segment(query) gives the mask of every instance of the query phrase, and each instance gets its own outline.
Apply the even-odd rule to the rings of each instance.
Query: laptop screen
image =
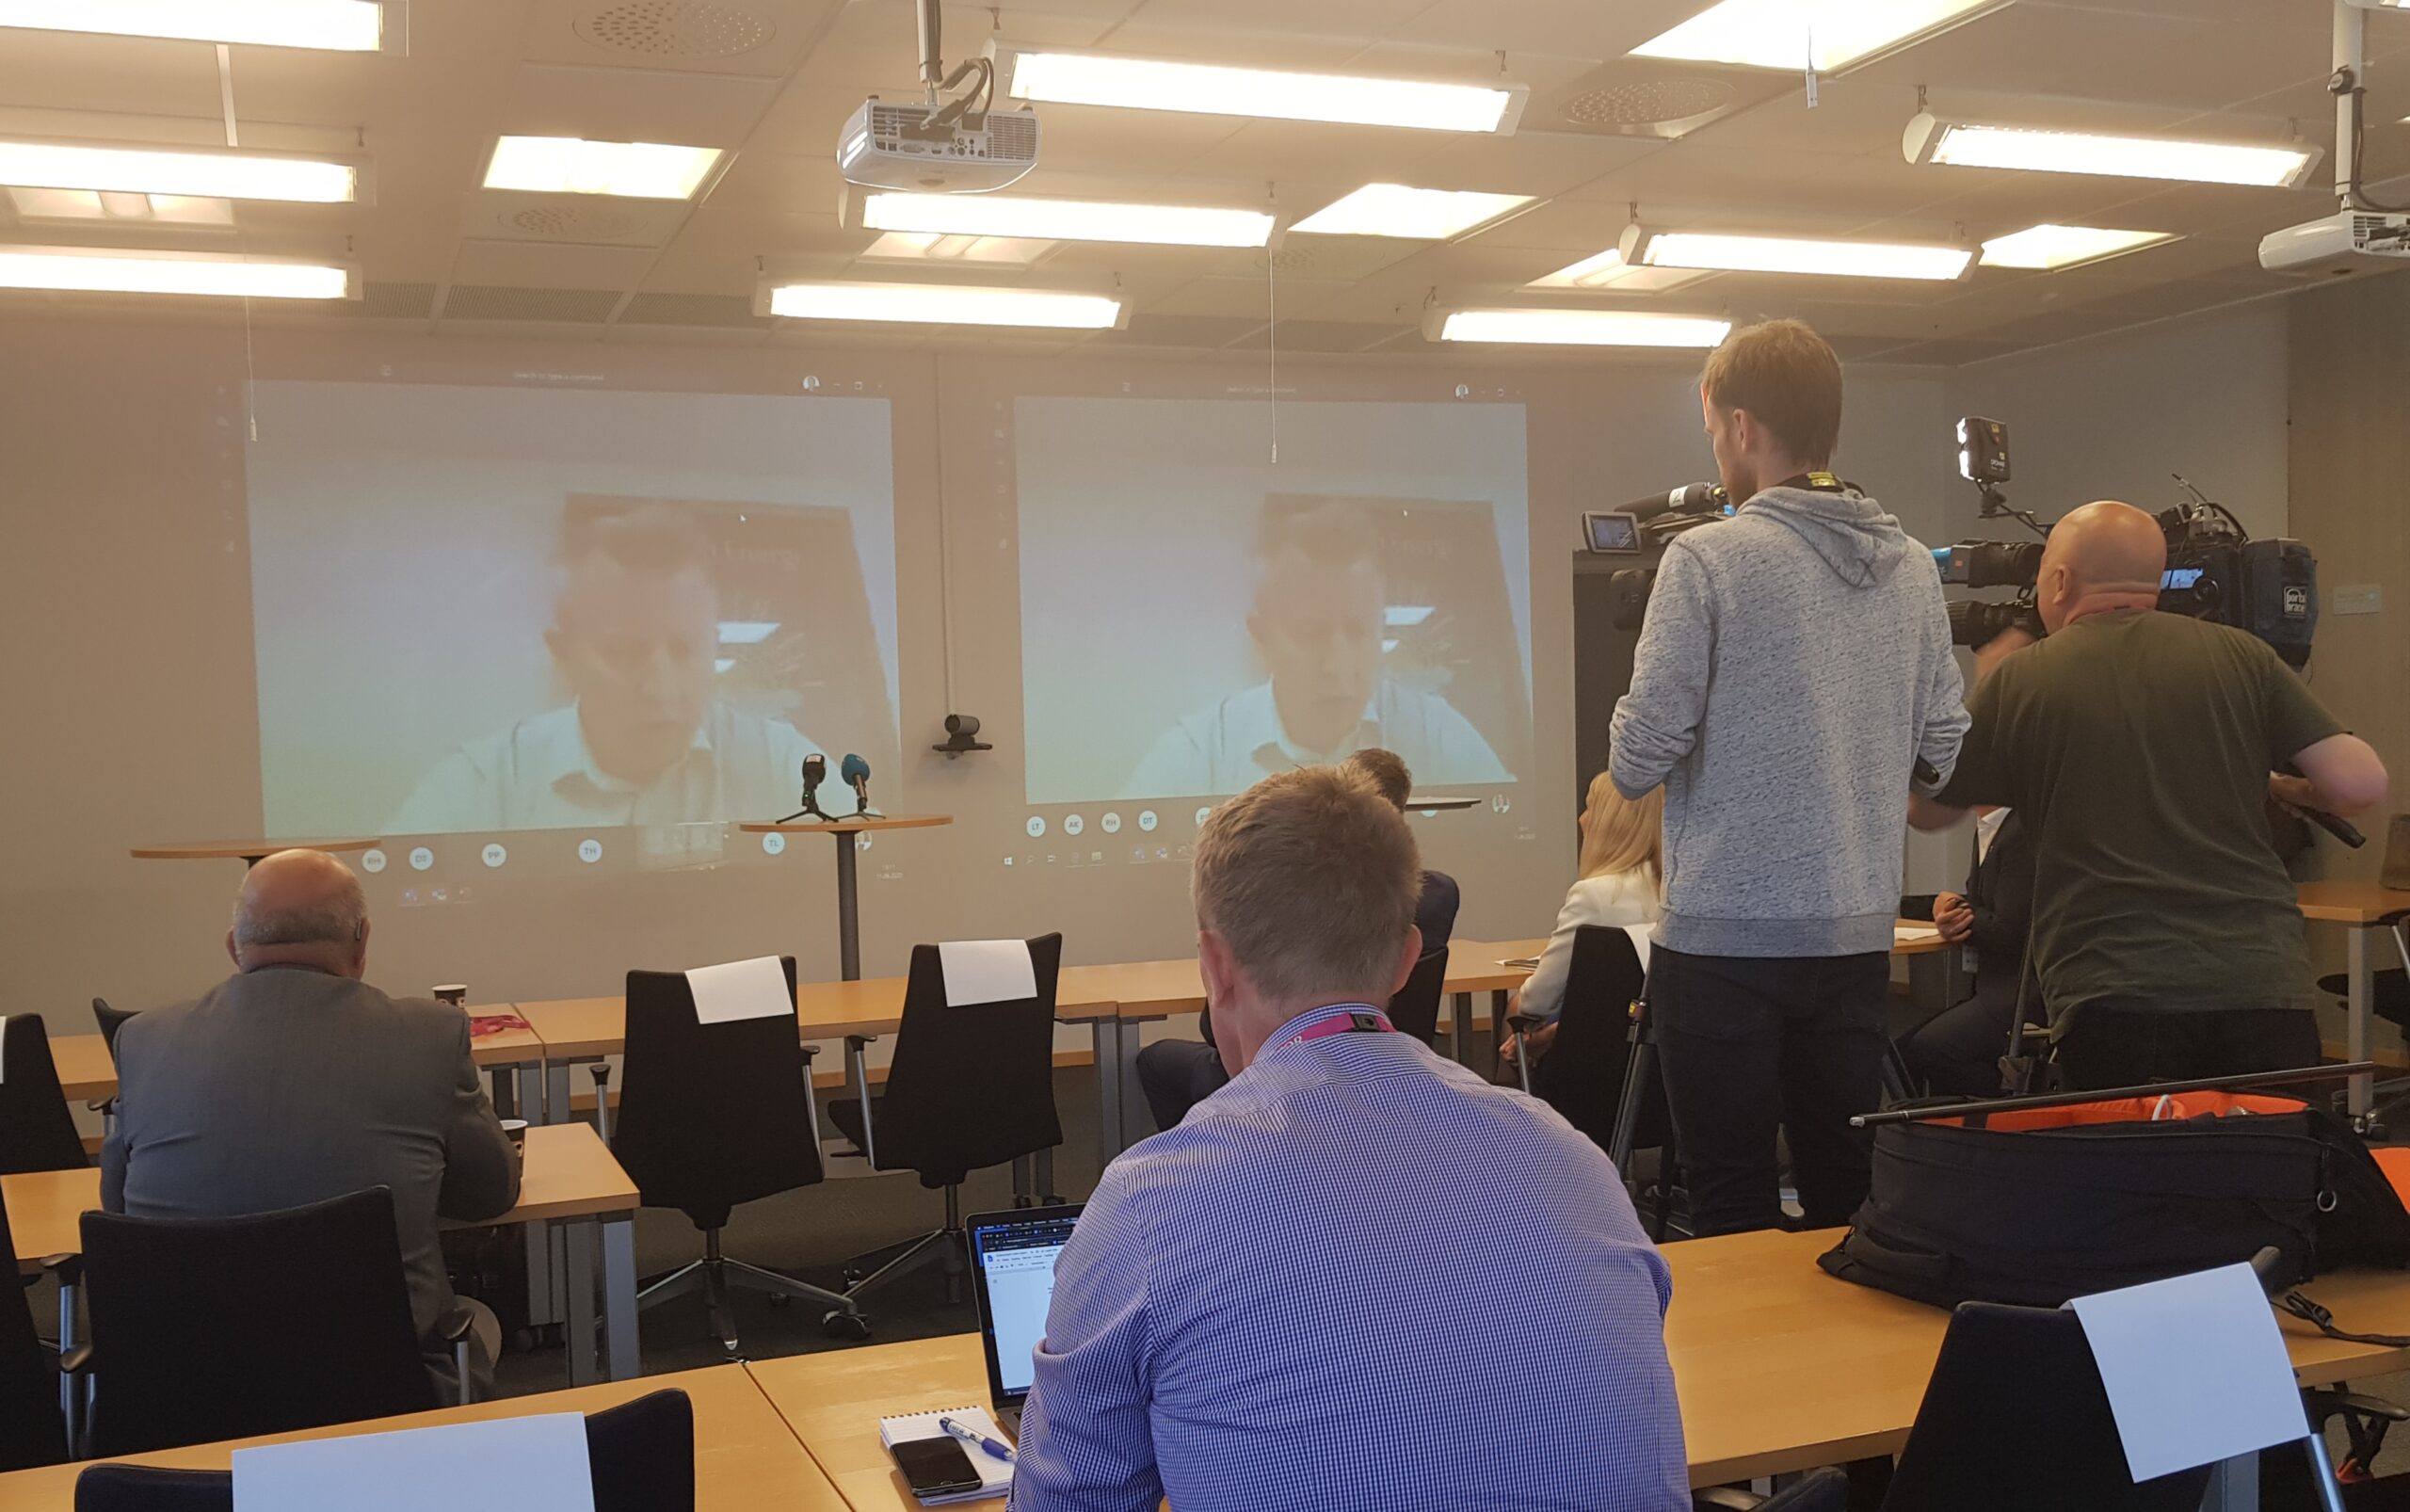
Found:
[[[1071,1233],[1080,1208],[1071,1206],[1021,1211],[972,1220],[970,1233],[991,1385],[1000,1402],[1017,1399],[1030,1390],[1034,1374],[1033,1352],[1043,1337],[1053,1284],[1055,1261]]]

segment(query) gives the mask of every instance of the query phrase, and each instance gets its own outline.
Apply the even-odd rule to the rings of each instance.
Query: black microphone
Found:
[[[817,799],[817,792],[827,776],[827,764],[824,756],[816,752],[805,756],[801,764],[802,793],[801,806],[796,812],[778,821],[784,824],[808,816],[825,819],[831,818],[821,808]]]
[[[843,759],[840,769],[843,780],[852,786],[857,796],[857,814],[870,815],[868,790],[871,769],[868,763],[857,753],[847,753]]]
[[[1719,484],[1695,482],[1628,504],[1623,510],[1641,523],[1669,512],[1700,513],[1721,511],[1729,505],[1727,491]]]

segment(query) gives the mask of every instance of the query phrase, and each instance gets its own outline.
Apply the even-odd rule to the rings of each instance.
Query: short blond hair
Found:
[[[1709,402],[1716,410],[1746,410],[1798,460],[1817,469],[1827,465],[1837,446],[1842,413],[1842,379],[1838,357],[1828,344],[1803,321],[1780,318],[1735,330],[1710,355],[1700,380]]]
[[[1406,809],[1412,793],[1411,772],[1405,761],[1396,752],[1381,748],[1366,748],[1350,754],[1341,764],[1371,783],[1378,793],[1393,806],[1401,810]]]
[[[1336,995],[1380,1003],[1390,995],[1406,934],[1412,928],[1421,885],[1419,851],[1403,815],[1361,777],[1336,766],[1312,766],[1268,777],[1215,810],[1199,831],[1191,884],[1200,926],[1221,937],[1257,991],[1275,1002]]]

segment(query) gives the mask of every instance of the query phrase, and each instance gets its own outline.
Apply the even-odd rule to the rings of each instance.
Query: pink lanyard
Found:
[[[1349,1033],[1392,1033],[1396,1031],[1385,1013],[1370,1005],[1345,1005],[1335,1008],[1283,1041],[1282,1046]]]

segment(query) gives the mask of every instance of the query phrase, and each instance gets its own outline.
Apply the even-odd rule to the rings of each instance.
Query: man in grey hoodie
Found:
[[[1968,721],[1940,585],[1926,550],[1872,501],[1826,472],[1841,422],[1842,378],[1833,350],[1805,324],[1783,319],[1734,331],[1710,358],[1700,385],[1705,423],[1736,517],[1681,534],[1666,549],[1647,608],[1631,688],[1613,715],[1610,776],[1627,798],[1665,784],[1664,909],[1649,963],[1648,1002],[1699,1235],[1780,1226],[1776,1129],[1784,1130],[1808,1225],[1843,1224],[1866,1196],[1871,1142],[1846,1119],[1876,1105],[1885,1044],[1888,957],[1901,888],[1906,797],[1948,780]]]

